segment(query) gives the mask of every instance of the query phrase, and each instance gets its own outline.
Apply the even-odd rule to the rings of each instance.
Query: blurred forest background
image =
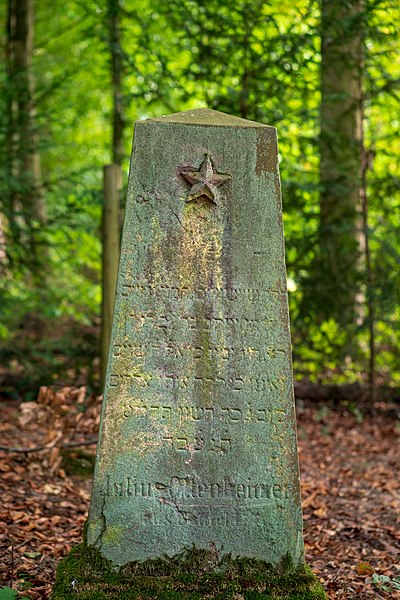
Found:
[[[295,378],[318,383],[354,383],[400,386],[400,197],[399,132],[400,60],[398,49],[400,6],[396,0],[212,0],[62,0],[8,0],[0,4],[2,62],[0,78],[0,390],[9,397],[35,398],[38,386],[58,383],[99,387],[101,313],[103,165],[119,164],[126,185],[134,120],[205,106],[278,127],[279,136]],[[121,188],[121,223],[125,193]]]

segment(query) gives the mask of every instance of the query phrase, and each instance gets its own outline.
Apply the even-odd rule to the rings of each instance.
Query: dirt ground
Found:
[[[298,409],[298,429],[304,515],[304,532],[307,561],[324,584],[330,599],[372,599],[400,597],[395,588],[400,586],[400,407],[377,406],[376,415],[363,418],[346,410],[332,411],[325,407],[302,404]],[[90,499],[91,474],[95,449],[94,441],[99,423],[100,399],[86,395],[85,389],[63,388],[59,390],[42,388],[37,402],[22,403],[0,400],[0,447],[23,449],[47,445],[46,449],[29,452],[0,451],[1,498],[0,511],[0,585],[10,586],[21,591],[19,598],[48,599],[59,559],[67,554],[74,545],[80,542]],[[373,577],[378,581],[375,585],[370,581]]]

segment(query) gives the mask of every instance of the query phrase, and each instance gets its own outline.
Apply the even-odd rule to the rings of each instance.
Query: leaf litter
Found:
[[[400,598],[400,427],[395,405],[378,405],[373,416],[368,416],[360,423],[359,414],[354,415],[348,410],[331,410],[301,402],[297,410],[300,466],[301,470],[306,560],[323,584],[331,600]],[[26,449],[27,452],[0,450],[1,503],[0,508],[0,586],[8,586],[20,592],[18,598],[49,599],[58,561],[80,542],[90,500],[91,472],[100,417],[101,398],[88,394],[85,388],[58,388],[42,387],[36,402],[0,401],[0,448]],[[65,457],[82,459],[81,450],[85,448],[86,471],[75,475],[69,472]]]

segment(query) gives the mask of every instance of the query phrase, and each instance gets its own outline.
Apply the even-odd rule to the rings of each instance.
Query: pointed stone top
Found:
[[[276,129],[267,125],[249,120],[229,115],[225,113],[206,108],[200,108],[172,114],[152,119],[148,119],[144,121],[139,121],[139,123],[146,123],[150,124],[154,122],[159,123],[179,123],[189,125],[206,126],[215,127],[213,126],[239,128],[243,127],[250,128],[265,128]]]

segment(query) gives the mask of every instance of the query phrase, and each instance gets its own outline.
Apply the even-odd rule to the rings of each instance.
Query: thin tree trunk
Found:
[[[373,273],[369,237],[368,210],[367,177],[368,170],[371,166],[373,157],[372,153],[363,149],[363,160],[362,165],[360,194],[362,215],[363,231],[363,240],[362,244],[364,257],[366,276],[366,318],[368,326],[369,340],[369,385],[370,393],[368,406],[368,410],[372,412],[374,403],[376,399],[375,362],[375,311],[373,283]]]
[[[17,152],[17,125],[18,107],[16,99],[15,86],[15,46],[16,24],[16,0],[8,0],[7,13],[6,38],[5,56],[6,60],[7,86],[6,84],[7,96],[7,101],[6,126],[7,130],[6,137],[6,157],[5,164],[7,175],[7,190],[4,205],[9,227],[10,237],[10,242],[15,244],[19,242],[19,232],[17,212],[17,196],[16,192],[18,175],[16,158]],[[10,247],[10,243],[6,244],[7,255]]]
[[[10,229],[16,231],[17,227],[25,229],[27,242],[31,248],[29,261],[33,275],[45,272],[43,268],[47,257],[46,243],[43,236],[43,227],[47,222],[47,214],[42,181],[39,147],[39,137],[36,120],[35,97],[35,83],[32,67],[34,24],[33,0],[9,0],[7,29],[8,33],[7,63],[10,88],[9,113],[8,165],[10,186],[9,217]],[[18,192],[14,191],[18,186]]]
[[[33,39],[34,33],[33,0],[16,0],[12,3],[15,8],[15,69],[18,110],[18,156],[20,164],[19,174],[23,188],[21,195],[21,201],[26,221],[29,226],[32,219],[43,225],[47,220],[47,214],[42,184],[40,155],[39,150],[39,139],[36,121],[36,112],[34,99],[35,85],[32,67]]]
[[[124,124],[122,85],[123,69],[123,58],[121,40],[120,15],[120,0],[108,0],[109,37],[111,65],[113,103],[113,127],[112,150],[112,163],[121,165],[124,157],[123,140]]]
[[[248,54],[249,50],[249,23],[245,21],[244,25],[245,29],[245,34],[243,40],[243,70],[241,78],[241,88],[239,104],[240,112],[240,117],[246,119],[248,118],[249,90],[250,85],[249,62]]]
[[[121,9],[120,0],[108,0],[108,27],[113,107],[112,132],[112,158],[113,164],[104,167],[104,199],[103,222],[103,271],[102,294],[102,321],[101,344],[101,389],[104,389],[112,325],[116,284],[119,260],[120,228],[120,194],[122,187],[122,163],[124,158],[123,137],[125,123],[123,111],[122,81],[123,75],[123,55],[121,41],[120,17]]]
[[[359,268],[359,231],[360,219],[359,200],[361,160],[362,114],[362,59],[363,53],[362,0],[322,0],[322,39],[321,85],[320,178],[320,249],[318,276],[318,310],[323,319],[334,318],[345,324],[354,322]]]

